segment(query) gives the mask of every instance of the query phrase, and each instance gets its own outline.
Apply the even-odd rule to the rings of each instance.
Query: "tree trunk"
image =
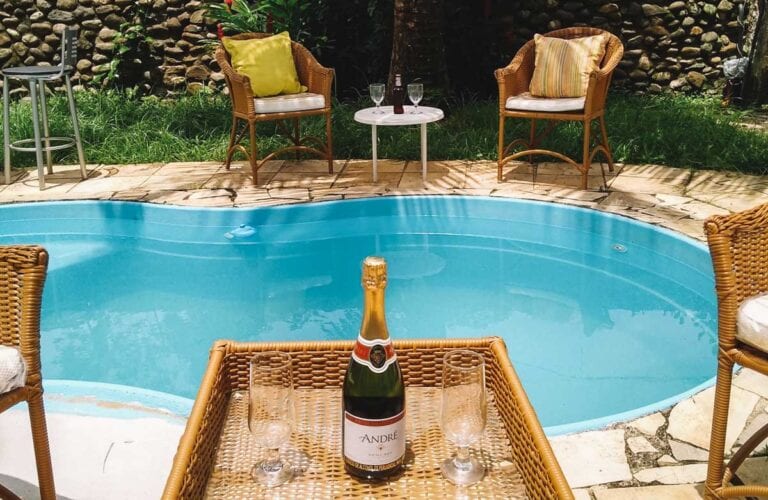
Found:
[[[444,0],[394,0],[394,22],[392,54],[388,82],[388,91],[392,88],[395,73],[403,74],[404,85],[415,80],[424,84],[425,93],[432,94],[436,92],[444,93],[448,91],[448,77],[443,36],[444,14]]]
[[[765,14],[766,4],[766,0],[758,2],[760,11],[758,15],[755,33],[749,56],[750,58],[750,64],[744,79],[744,89],[743,98],[745,103],[759,105],[768,102],[768,20]]]

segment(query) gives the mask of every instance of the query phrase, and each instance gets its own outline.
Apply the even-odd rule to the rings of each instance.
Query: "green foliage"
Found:
[[[220,0],[214,0],[207,3],[205,7],[207,12],[207,16],[221,24],[221,25],[227,35],[252,32],[262,32],[266,31],[266,25],[267,17],[264,3],[253,5],[246,0],[233,0],[232,5],[229,6]]]
[[[722,109],[715,98],[667,97],[645,97],[611,94],[608,101],[607,126],[616,162],[661,164],[671,166],[727,170],[768,175],[768,133],[738,126],[745,113]],[[77,93],[80,120],[88,163],[116,163],[224,160],[231,121],[231,109],[228,97],[203,92],[171,100],[152,97],[132,98],[124,92]],[[493,100],[456,99],[439,103],[446,109],[446,119],[429,126],[429,155],[431,159],[496,160],[498,124],[498,104]],[[334,104],[334,148],[337,158],[370,158],[370,128],[353,121],[354,111],[372,104],[366,98]],[[382,158],[417,159],[419,154],[419,134],[413,127],[381,127],[379,153]],[[557,127],[543,145],[578,158],[581,150],[581,124],[567,123]],[[11,110],[11,128],[14,138],[31,137],[31,109],[26,101],[14,101]],[[71,133],[66,99],[58,95],[50,100],[51,126],[56,136]],[[259,150],[265,154],[284,144],[271,122],[258,125]],[[528,137],[528,123],[522,120],[508,120],[509,137]],[[324,137],[324,121],[318,118],[301,121],[309,134]],[[13,163],[17,166],[34,164],[34,155],[13,153]],[[58,162],[76,163],[76,154],[72,149],[55,153]]]
[[[114,47],[112,57],[108,64],[108,69],[105,73],[97,74],[94,81],[108,87],[121,88],[134,88],[143,80],[143,73],[146,68],[154,67],[158,59],[152,55],[153,38],[147,33],[146,26],[151,25],[154,21],[149,4],[141,5],[136,3],[131,5],[126,17],[131,20],[121,24],[118,31],[113,40]]]

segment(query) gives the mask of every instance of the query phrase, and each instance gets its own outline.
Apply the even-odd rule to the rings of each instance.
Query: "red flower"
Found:
[[[233,2],[233,0],[224,0],[224,2],[227,6],[231,6]]]
[[[217,25],[217,33],[218,37],[220,40],[225,36],[223,28],[220,22]]]

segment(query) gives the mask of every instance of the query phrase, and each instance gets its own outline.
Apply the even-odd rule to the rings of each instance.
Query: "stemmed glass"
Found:
[[[267,449],[267,457],[255,464],[252,470],[252,476],[255,481],[268,487],[279,486],[292,478],[293,474],[291,465],[279,456],[279,447],[290,439],[295,417],[291,361],[288,353],[273,351],[265,351],[254,356],[250,363],[249,406],[248,422],[250,431],[259,443]]]
[[[418,110],[418,103],[422,100],[423,96],[423,83],[412,83],[407,85],[407,90],[409,98],[414,105],[414,114],[420,113]]]
[[[441,419],[442,430],[446,439],[457,447],[456,454],[444,462],[441,467],[442,474],[449,481],[457,485],[471,485],[481,480],[485,473],[485,467],[475,458],[470,456],[469,446],[481,439],[486,425],[487,406],[485,387],[485,365],[482,355],[468,350],[457,350],[449,352],[444,356]]]
[[[381,83],[375,83],[369,85],[369,90],[370,96],[373,101],[376,105],[376,109],[373,113],[381,114],[380,105],[384,98],[385,90],[385,85]]]

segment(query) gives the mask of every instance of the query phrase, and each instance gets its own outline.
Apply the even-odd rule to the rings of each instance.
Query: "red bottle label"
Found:
[[[366,366],[375,373],[383,373],[390,365],[396,361],[396,355],[391,339],[383,340],[367,340],[359,336],[353,350],[352,357],[357,362]]]

